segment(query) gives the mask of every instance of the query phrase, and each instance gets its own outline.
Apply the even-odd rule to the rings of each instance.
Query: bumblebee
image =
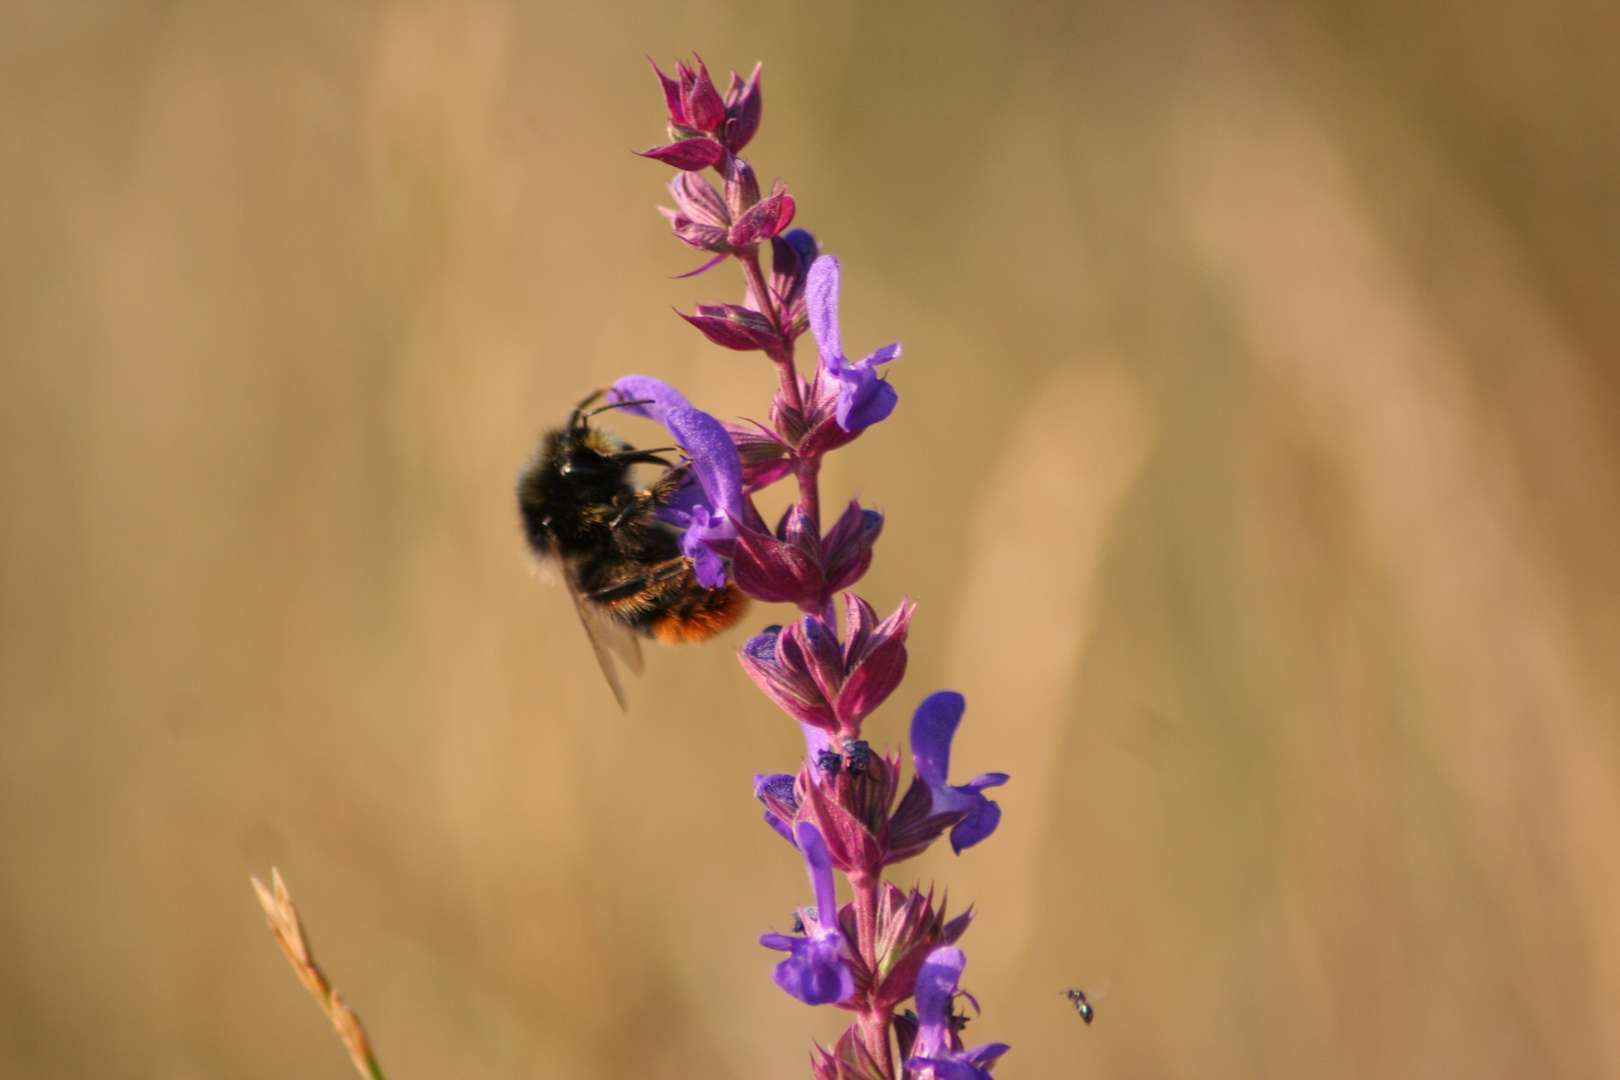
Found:
[[[674,449],[638,450],[610,432],[589,426],[591,416],[632,402],[614,402],[586,411],[602,394],[600,390],[577,405],[566,426],[547,433],[519,478],[517,497],[527,542],[540,559],[556,561],[602,670],[622,709],[627,703],[613,657],[638,674],[642,665],[637,635],[670,643],[701,642],[738,622],[747,608],[747,598],[731,583],[709,590],[696,580],[692,561],[680,553],[678,533],[655,515],[687,481],[689,465],[675,465],[659,455]],[[667,471],[649,489],[639,491],[632,482],[631,469],[641,463],[662,465]]]

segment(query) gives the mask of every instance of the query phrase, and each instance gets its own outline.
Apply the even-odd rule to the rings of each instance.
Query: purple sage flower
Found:
[[[950,830],[952,846],[957,853],[980,842],[992,834],[999,823],[1001,814],[999,805],[982,795],[983,789],[1005,784],[1010,777],[1001,773],[983,773],[966,785],[952,786],[947,784],[951,743],[965,708],[965,699],[954,691],[940,691],[929,696],[916,708],[911,728],[911,749],[917,774],[926,784],[932,798],[932,814],[966,813],[966,816]]]
[[[895,343],[880,348],[860,361],[849,362],[842,352],[838,307],[840,280],[840,262],[832,256],[822,255],[811,265],[806,286],[806,305],[810,327],[820,350],[821,376],[835,384],[837,395],[836,420],[845,432],[859,431],[886,418],[893,410],[897,401],[897,393],[875,370],[877,366],[889,362],[901,354],[901,344]]]
[[[963,1049],[950,1024],[951,1007],[966,960],[962,950],[942,946],[929,954],[918,975],[915,993],[918,1026],[906,1067],[912,1070],[930,1070],[934,1080],[990,1080],[990,1068],[1009,1048],[1006,1044],[990,1043],[969,1050]]]
[[[658,508],[659,518],[683,530],[681,552],[693,560],[696,579],[706,588],[717,588],[727,581],[723,557],[737,537],[737,522],[743,517],[742,470],[737,449],[725,427],[715,418],[690,406],[685,397],[668,384],[649,376],[626,376],[615,383],[609,395],[614,401],[646,403],[625,405],[623,410],[664,424],[689,459],[698,484],[687,486]]]
[[[848,1000],[855,992],[854,978],[846,959],[847,947],[840,927],[830,856],[822,837],[813,825],[802,821],[794,828],[797,845],[804,857],[816,901],[815,911],[800,908],[800,918],[806,928],[803,936],[769,934],[761,936],[760,943],[766,947],[792,954],[776,966],[774,977],[777,984],[792,996],[809,1005],[834,1004]]]

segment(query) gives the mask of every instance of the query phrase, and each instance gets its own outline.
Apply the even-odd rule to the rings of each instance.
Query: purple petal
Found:
[[[667,383],[654,377],[639,375],[629,375],[616,380],[609,392],[609,401],[620,402],[645,401],[649,404],[621,405],[622,412],[653,420],[667,427],[666,417],[670,411],[677,409],[692,409],[689,401],[677,390]]]
[[[908,1068],[914,1071],[926,1069],[931,1070],[934,1080],[983,1080],[983,1073],[962,1061],[952,1058],[933,1058],[913,1056],[907,1063]]]
[[[664,422],[693,463],[692,470],[709,499],[710,505],[724,512],[733,523],[739,518],[742,506],[740,457],[731,436],[720,422],[708,414],[689,407],[669,409]]]
[[[877,349],[868,357],[854,365],[860,367],[874,367],[880,364],[887,363],[899,357],[902,353],[901,343],[895,342]]]
[[[972,1056],[987,1051],[987,1061],[992,1062],[1009,1048],[1004,1044],[988,1044],[961,1055],[952,1054],[944,1057],[928,1058],[913,1056],[906,1063],[908,1069],[915,1071],[926,1069],[931,1070],[935,1080],[990,1080],[989,1066],[981,1067],[974,1063]]]
[[[805,740],[808,760],[815,761],[820,755],[831,748],[831,740],[829,732],[823,728],[809,724],[801,724]]]
[[[721,588],[727,581],[723,560],[708,545],[696,528],[690,528],[681,536],[680,549],[693,563],[694,577],[700,585],[707,589]]]
[[[915,1057],[933,1058],[947,1051],[949,1044],[949,1015],[951,1001],[965,966],[965,956],[961,950],[951,947],[940,947],[930,953],[919,971],[914,992],[919,1028],[911,1050]]]
[[[965,969],[965,954],[959,949],[952,947],[941,947],[930,952],[919,973],[915,995],[919,1023],[945,1022],[950,1000],[955,993],[962,973]]]
[[[810,823],[801,821],[795,827],[794,834],[806,865],[816,899],[816,918],[807,921],[807,935],[802,938],[786,938],[780,935],[766,935],[760,942],[768,947],[781,949],[784,945],[792,954],[775,968],[774,977],[777,985],[799,1000],[811,1005],[836,1003],[846,1000],[855,992],[853,975],[844,959],[844,944],[839,925],[830,854],[818,830]]]
[[[1001,811],[998,804],[974,792],[976,805],[966,818],[951,829],[950,838],[954,853],[958,854],[984,840],[994,832],[1001,818]]]
[[[777,965],[773,974],[775,983],[792,996],[808,1005],[836,1004],[844,1001],[853,995],[855,989],[853,975],[843,960],[841,940],[801,938],[786,939],[792,955]],[[782,940],[778,934],[761,937],[761,943],[773,948],[781,947],[766,940]]]
[[[963,1060],[977,1067],[988,1067],[1011,1048],[1007,1044],[995,1043],[989,1043],[964,1052]]]
[[[804,857],[816,901],[819,918],[823,925],[837,928],[837,905],[830,853],[820,833],[812,823],[800,821],[795,828],[795,835],[799,849]]]
[[[765,823],[791,844],[794,842],[790,826],[770,810],[766,810],[763,815]]]
[[[838,402],[835,415],[838,423],[845,431],[860,431],[888,417],[893,411],[897,402],[897,393],[891,385],[874,374],[869,367],[851,368],[846,375],[833,375],[838,381]]]
[[[840,262],[834,257],[822,254],[811,265],[806,284],[806,308],[812,332],[817,342],[823,363],[840,370],[844,366],[839,325],[838,306],[840,279]]]
[[[916,771],[935,795],[934,813],[966,809],[966,805],[939,806],[941,792],[949,790],[947,786],[951,743],[965,708],[965,700],[961,694],[951,691],[939,691],[924,699],[915,710],[910,733],[911,750]]]
[[[810,266],[816,259],[818,255],[818,245],[813,235],[807,230],[801,228],[790,230],[782,234],[780,239],[790,247],[797,256],[802,267]]]

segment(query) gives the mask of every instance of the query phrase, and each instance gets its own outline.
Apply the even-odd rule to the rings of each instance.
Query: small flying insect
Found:
[[[603,411],[641,402],[618,401],[587,410],[602,394],[600,390],[578,403],[565,426],[548,432],[519,478],[517,497],[527,542],[540,559],[556,561],[605,678],[621,708],[627,705],[614,657],[638,674],[643,667],[637,635],[668,643],[701,642],[736,623],[746,611],[747,599],[731,582],[711,590],[698,583],[691,560],[680,553],[678,533],[655,515],[688,482],[689,464],[674,465],[660,454],[676,449],[638,450],[611,432],[589,426],[590,418]],[[661,465],[667,470],[649,489],[637,490],[630,477],[633,466],[644,463]]]
[[[1069,989],[1060,993],[1073,1004],[1078,1015],[1088,1026],[1094,1021],[1094,1008],[1084,991],[1077,989]]]

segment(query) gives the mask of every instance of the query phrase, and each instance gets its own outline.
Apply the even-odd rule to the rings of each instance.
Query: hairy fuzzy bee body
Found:
[[[557,560],[604,672],[622,706],[625,699],[610,652],[639,672],[641,656],[633,633],[671,643],[703,641],[734,624],[746,610],[747,600],[731,583],[711,590],[697,582],[691,560],[680,553],[678,534],[655,515],[685,482],[686,468],[672,468],[649,489],[637,490],[630,473],[637,463],[671,464],[655,451],[638,451],[612,433],[589,426],[585,408],[595,396],[577,406],[567,426],[548,433],[519,479],[518,500],[527,541],[539,558]]]

